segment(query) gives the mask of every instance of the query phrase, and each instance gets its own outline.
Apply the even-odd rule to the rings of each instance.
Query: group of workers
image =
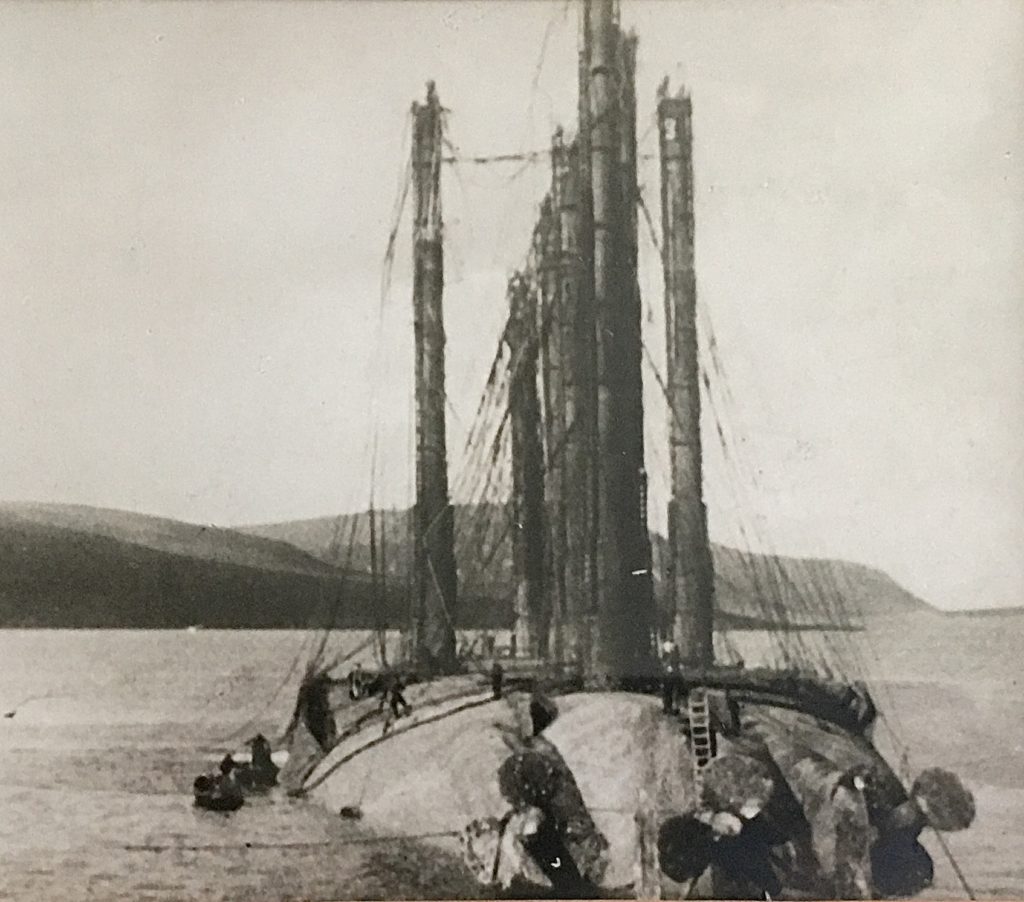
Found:
[[[235,811],[243,805],[245,791],[265,791],[276,785],[279,768],[273,761],[270,743],[261,733],[248,742],[251,749],[251,761],[242,763],[237,762],[232,754],[226,754],[220,763],[217,772],[204,774],[196,778],[193,785],[195,805],[209,810],[224,811]]]
[[[412,706],[405,697],[406,678],[397,670],[389,668],[378,674],[367,673],[357,661],[344,680],[350,701],[357,702],[379,695],[378,713],[383,714],[387,708],[390,715],[385,724],[386,732],[392,721],[412,713]],[[305,710],[307,723],[319,744],[325,749],[331,747],[336,734],[329,698],[330,687],[339,683],[324,672],[307,681],[300,693],[301,705]],[[679,678],[681,670],[681,658],[678,646],[668,639],[661,647],[663,700],[666,713],[678,714]],[[489,676],[494,699],[502,699],[505,687],[505,671],[495,654]]]
[[[331,695],[334,686],[345,685],[350,700],[356,702],[379,695],[378,713],[383,714],[389,708],[389,715],[385,722],[385,733],[394,720],[412,713],[412,707],[404,695],[406,680],[400,672],[390,669],[376,675],[364,671],[361,664],[356,663],[345,679],[333,679],[326,670],[309,676],[301,684],[292,726],[301,718],[318,745],[325,751],[331,749],[339,738],[334,716]]]

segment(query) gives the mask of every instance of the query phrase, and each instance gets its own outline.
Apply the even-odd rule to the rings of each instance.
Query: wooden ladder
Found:
[[[693,769],[693,783],[698,799],[703,788],[703,767],[713,758],[713,741],[709,703],[706,690],[702,688],[693,688],[687,694],[687,716],[689,724],[690,741]]]

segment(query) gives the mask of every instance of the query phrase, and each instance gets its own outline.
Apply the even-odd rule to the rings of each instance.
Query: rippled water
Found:
[[[200,899],[251,900],[407,897],[439,892],[437,873],[426,886],[413,849],[382,848],[314,804],[275,797],[258,800],[230,816],[195,811],[189,791],[193,777],[257,729],[275,736],[289,717],[299,673],[316,637],[301,632],[187,631],[0,631],[0,709],[17,713],[0,721],[0,899]],[[995,632],[987,636],[961,636],[961,646],[990,648],[989,672],[979,673],[972,662],[963,674],[934,642],[916,659],[903,654],[891,673],[890,712],[919,766],[935,763],[955,767],[971,782],[978,798],[979,824],[949,841],[979,895],[1004,897],[1024,894],[1024,840],[1024,705],[1016,674],[1018,637]],[[950,867],[940,860],[935,896],[963,896]],[[365,636],[350,634],[335,637],[329,654],[357,645]],[[944,660],[942,685],[928,684],[923,672]],[[884,647],[898,631],[888,630],[874,645]],[[997,658],[1004,644],[1011,648],[1004,663]]]
[[[314,804],[273,797],[257,800],[230,816],[198,811],[190,803],[193,776],[216,763],[224,752],[259,729],[273,737],[288,719],[300,670],[315,637],[298,632],[0,631],[0,708],[6,711],[35,696],[50,695],[20,704],[14,718],[0,720],[0,899],[276,899],[375,898],[392,892],[393,874],[382,873],[377,847]],[[361,636],[339,636],[330,651],[357,644]],[[408,895],[418,895],[412,879]]]

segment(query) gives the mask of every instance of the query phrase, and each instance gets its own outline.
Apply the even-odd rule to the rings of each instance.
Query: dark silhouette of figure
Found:
[[[353,669],[348,676],[349,696],[351,700],[356,701],[364,697],[366,688],[365,683],[366,676],[360,663],[356,663]]]
[[[271,747],[269,742],[260,732],[250,742],[252,753],[252,761],[250,771],[251,782],[253,787],[258,789],[269,788],[276,785],[279,768],[273,761]]]
[[[322,749],[326,750],[332,747],[337,737],[337,730],[330,704],[330,690],[333,682],[327,673],[320,673],[305,680],[300,689],[298,706],[301,711],[307,728]]]
[[[218,774],[212,775],[202,775],[194,780],[193,791],[195,804],[199,807],[216,811],[235,811],[244,804],[244,797],[236,775],[237,764],[229,753],[220,761]]]
[[[385,705],[389,705],[392,717],[397,719],[402,716],[411,714],[412,708],[403,695],[404,681],[399,673],[392,671],[385,675],[383,682],[379,711],[383,712]]]
[[[491,684],[493,696],[495,700],[500,700],[503,696],[504,671],[499,661],[495,660],[491,669]]]

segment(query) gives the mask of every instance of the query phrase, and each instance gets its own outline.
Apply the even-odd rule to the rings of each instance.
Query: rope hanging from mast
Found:
[[[468,550],[482,540],[495,552],[486,551],[482,561],[493,561],[511,522],[502,500],[509,488],[507,415],[502,409],[511,379],[499,369],[503,366],[501,345],[502,335],[475,418],[467,432],[463,466],[452,488],[452,496],[471,509],[467,516],[458,515],[453,540],[458,551]],[[838,609],[839,595],[813,573],[811,582],[798,586],[787,568],[753,554],[754,540],[761,548],[768,547],[755,519],[750,526],[740,523],[740,532],[748,551],[740,556],[740,564],[755,587],[756,601],[767,618],[790,630],[787,608],[792,608],[790,596],[796,596],[798,605],[809,611],[831,608],[829,620],[835,622],[841,613]],[[703,388],[708,393],[719,445],[731,473],[740,465],[735,452],[743,450],[743,444],[730,437],[729,418],[713,395],[718,394],[731,401],[713,332],[707,322],[702,376]],[[382,268],[381,320],[389,291],[399,224],[412,183],[412,160],[403,165]],[[439,163],[501,164],[512,162],[546,162],[554,155],[551,149],[466,157],[442,137],[450,152],[439,157]],[[788,664],[813,661],[816,668],[830,669],[828,662],[809,648],[807,639],[794,629],[781,653],[780,663]],[[474,555],[462,565],[471,583],[486,584],[488,575],[481,571],[480,558]],[[663,255],[645,199],[639,192],[636,200],[659,256]],[[427,219],[440,223],[440,192],[431,193]],[[524,269],[530,277],[536,277],[537,256],[531,246]],[[743,482],[729,479],[729,489],[739,496]],[[649,349],[643,347],[648,366],[654,368]],[[485,499],[500,503],[481,506],[477,503]],[[705,310],[700,306],[702,323],[707,319]],[[644,138],[653,131],[654,122],[645,131]]]

